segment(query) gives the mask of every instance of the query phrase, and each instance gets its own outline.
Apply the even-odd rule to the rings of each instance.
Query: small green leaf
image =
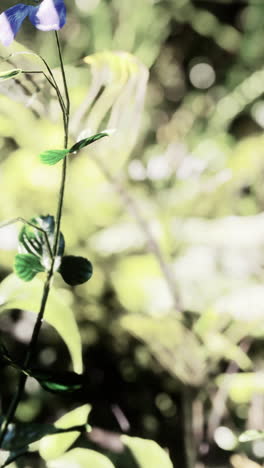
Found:
[[[81,140],[74,145],[70,148],[69,153],[77,152],[78,151],[85,147],[102,138],[106,136],[109,136],[108,133],[104,132],[100,133],[99,133],[87,138]]]
[[[69,150],[67,149],[63,149],[59,150],[48,150],[40,154],[39,157],[42,163],[48,165],[54,165],[58,163],[60,161],[65,158],[65,157],[69,152]]]
[[[36,379],[43,388],[48,391],[55,393],[68,393],[73,392],[82,388],[83,384],[83,376],[74,372],[67,371],[65,372],[56,372],[56,374],[48,373],[37,370],[33,370],[29,369],[31,370],[27,370],[28,374]]]
[[[22,73],[22,69],[10,69],[12,70],[5,71],[0,73],[0,81],[3,81],[14,78],[15,77]]]
[[[243,443],[246,442],[248,442],[260,439],[264,439],[264,431],[251,430],[247,430],[239,436],[239,441]]]
[[[32,218],[28,222],[32,224],[24,224],[19,234],[19,245],[18,249],[20,254],[30,254],[37,258],[44,269],[43,271],[48,271],[51,265],[52,260],[51,257],[51,251],[54,246],[54,241],[55,221],[54,217],[50,215],[40,216]],[[60,233],[59,245],[56,262],[54,270],[58,268],[60,264],[60,258],[63,254],[65,246],[64,238],[62,233]]]
[[[18,254],[15,256],[14,267],[15,273],[16,273],[18,277],[24,281],[30,281],[35,277],[37,273],[46,271],[45,270],[44,268],[41,264],[39,258],[31,254]]]
[[[92,263],[85,258],[70,255],[62,257],[61,263],[59,271],[63,278],[66,283],[72,286],[78,285],[83,283],[87,281],[91,278],[93,271]]]

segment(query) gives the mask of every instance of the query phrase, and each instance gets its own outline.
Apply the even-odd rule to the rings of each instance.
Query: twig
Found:
[[[208,440],[212,440],[215,430],[219,425],[225,413],[226,409],[226,401],[228,397],[229,389],[227,384],[223,383],[220,387],[216,393],[213,398],[212,405],[212,409],[210,415],[208,419],[207,438]],[[226,375],[235,374],[239,370],[239,366],[235,361],[231,361],[228,365],[225,372]],[[249,350],[251,343],[248,339],[240,343],[240,347],[242,348],[245,353]]]
[[[178,313],[183,311],[180,297],[176,290],[176,287],[172,272],[169,266],[164,259],[162,252],[159,245],[154,237],[148,224],[141,212],[139,207],[136,201],[122,184],[119,180],[115,179],[106,165],[102,161],[94,155],[93,159],[96,163],[106,178],[120,196],[123,203],[135,219],[137,223],[144,235],[148,243],[149,250],[153,253],[157,260],[164,277],[173,300],[174,308]]]

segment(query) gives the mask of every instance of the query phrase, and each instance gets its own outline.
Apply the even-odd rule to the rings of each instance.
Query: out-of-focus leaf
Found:
[[[79,432],[74,432],[63,434],[59,434],[45,437],[41,440],[39,448],[39,452],[42,458],[47,461],[61,456],[75,441],[79,437]],[[67,413],[59,419],[56,422],[54,426],[57,428],[66,429],[72,426],[77,425],[82,425],[87,423],[87,419],[91,409],[90,405],[86,404]],[[89,466],[89,463],[86,464]]]
[[[186,328],[178,321],[170,317],[166,317],[159,319],[132,314],[121,319],[121,324],[127,331],[141,340],[146,344],[159,363],[173,375],[177,376],[182,382],[192,385],[200,385],[206,374],[205,352],[200,343],[193,333]]]
[[[44,320],[55,328],[67,346],[72,359],[74,371],[78,373],[82,373],[82,358],[81,339],[74,315],[71,309],[59,291],[52,288],[50,293],[45,312]],[[39,310],[41,297],[43,290],[43,283],[39,278],[34,278],[30,283],[26,283],[21,280],[15,275],[11,273],[0,285],[0,313],[3,313],[5,310],[15,308],[31,311],[37,313]]]
[[[261,465],[254,461],[249,459],[246,455],[235,454],[231,456],[230,461],[233,468],[263,468],[263,465]]]
[[[69,255],[62,258],[61,265],[59,271],[63,278],[66,283],[73,286],[77,285],[82,284],[90,279],[92,275],[93,271],[92,263],[88,260],[86,258]]]
[[[75,448],[66,453],[57,459],[51,460],[47,462],[47,467],[50,468],[97,468],[115,468],[111,461],[105,456],[93,450],[86,449],[82,448]]]
[[[73,133],[79,136],[80,128],[83,129],[82,136],[84,137],[96,134],[102,126],[117,129],[116,134],[107,142],[107,146],[103,143],[89,148],[89,154],[95,151],[98,157],[114,153],[115,157],[111,159],[111,168],[117,168],[123,165],[135,145],[139,131],[143,110],[147,84],[149,73],[147,67],[134,56],[126,52],[104,51],[87,57],[83,60],[91,67],[92,81],[88,94],[83,103],[71,119],[71,128]]]
[[[168,455],[157,443],[153,441],[135,437],[130,437],[126,435],[122,435],[121,439],[125,445],[129,448],[133,455],[137,464],[141,468],[173,468],[172,463]]]
[[[13,70],[3,71],[5,72],[0,72],[0,82],[3,81],[11,79],[18,76],[23,71],[20,69],[11,69]]]
[[[262,431],[252,430],[248,430],[244,432],[239,436],[239,441],[243,443],[261,439],[264,439],[264,432]]]
[[[24,368],[20,366],[21,365],[12,359],[6,349],[1,345],[1,353],[0,357],[9,365],[17,369],[28,376],[35,378],[44,389],[51,392],[56,393],[69,393],[74,392],[81,389],[83,385],[83,376],[74,372],[67,371],[63,372],[51,372],[43,371],[40,369],[36,369]]]
[[[42,153],[38,156],[40,160],[43,164],[50,165],[54,165],[56,164],[63,159],[64,159],[67,154],[69,154],[70,151],[66,149],[60,149],[58,150],[48,150]]]
[[[37,273],[46,271],[45,270],[44,268],[41,264],[39,258],[34,255],[30,254],[17,254],[15,257],[14,266],[14,270],[18,277],[24,281],[28,282],[29,281],[30,281],[35,277]]]
[[[16,451],[22,449],[26,449],[26,447],[48,435],[60,434],[64,434],[70,431],[70,426],[66,428],[60,428],[50,424],[26,423],[17,423],[10,426],[4,440],[3,445],[4,450]],[[73,430],[78,431],[76,430],[82,431],[85,427],[86,422],[82,423],[75,423]]]
[[[217,382],[219,386],[223,386],[227,388],[229,396],[235,403],[240,404],[248,403],[252,398],[255,393],[264,394],[264,372],[246,372],[230,375],[221,375],[217,377]]]
[[[159,266],[154,256],[148,254],[144,255],[137,255],[123,256],[111,273],[111,278],[120,300],[123,306],[132,312],[140,312],[145,311],[152,316],[162,316],[164,312],[173,307],[173,303],[171,295],[165,280],[160,271]],[[129,238],[129,229],[126,235]],[[112,242],[110,237],[109,242]]]
[[[27,451],[27,448],[21,448],[21,449],[9,451],[7,451],[8,454],[6,460],[5,458],[5,462],[1,465],[1,468],[6,468],[4,467],[9,466],[9,468],[17,468],[17,466],[15,463],[13,464],[20,456],[26,455]]]
[[[73,153],[78,151],[85,147],[102,138],[106,136],[109,136],[107,132],[101,132],[90,137],[83,139],[79,141],[70,148],[69,153]]]
[[[244,351],[237,345],[232,343],[227,337],[220,333],[212,332],[207,335],[204,339],[205,348],[209,358],[216,361],[222,358],[235,361],[241,369],[246,370],[250,369],[252,367],[252,363],[250,359]]]

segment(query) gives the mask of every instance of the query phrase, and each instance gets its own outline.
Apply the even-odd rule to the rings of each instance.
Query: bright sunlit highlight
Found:
[[[210,64],[206,63],[196,63],[191,69],[189,75],[190,80],[193,86],[200,89],[207,89],[213,85],[216,77],[215,72],[213,68]]]
[[[236,447],[237,443],[237,439],[233,432],[228,428],[224,426],[219,426],[215,431],[214,435],[214,439],[216,443],[221,449],[226,450],[232,450]]]

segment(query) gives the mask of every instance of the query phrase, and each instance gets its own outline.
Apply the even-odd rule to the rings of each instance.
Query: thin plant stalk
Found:
[[[22,367],[28,367],[34,354],[41,327],[50,290],[52,280],[54,273],[54,266],[59,246],[60,230],[64,197],[67,171],[67,157],[65,157],[63,161],[58,203],[56,219],[55,236],[51,265],[44,284],[40,307],[24,362]],[[69,112],[70,114],[70,102],[68,89],[65,71],[62,57],[61,48],[57,31],[55,31],[55,35],[58,52],[63,83],[65,95],[66,103],[64,101],[54,77],[48,65],[44,62],[46,65],[53,81],[56,90],[59,103],[62,111],[64,127],[64,148],[67,148],[68,142]],[[9,406],[2,428],[0,435],[0,448],[1,448],[10,423],[13,419],[18,405],[22,397],[27,377],[25,374],[21,374],[19,378],[18,388]]]
[[[173,305],[179,321],[182,321],[183,317],[184,311],[180,295],[176,289],[173,274],[169,266],[164,258],[161,250],[159,244],[154,237],[148,224],[141,212],[135,200],[121,183],[112,176],[111,172],[99,157],[93,157],[93,159],[111,185],[114,187],[126,207],[134,217],[137,223],[147,240],[149,249],[153,254],[159,263],[160,269],[167,284],[168,290],[170,291],[173,302]],[[182,414],[183,435],[183,447],[185,458],[185,468],[194,468],[196,455],[195,445],[192,422],[193,417],[192,410],[193,399],[191,386],[186,385],[181,387],[181,396],[183,408]]]

